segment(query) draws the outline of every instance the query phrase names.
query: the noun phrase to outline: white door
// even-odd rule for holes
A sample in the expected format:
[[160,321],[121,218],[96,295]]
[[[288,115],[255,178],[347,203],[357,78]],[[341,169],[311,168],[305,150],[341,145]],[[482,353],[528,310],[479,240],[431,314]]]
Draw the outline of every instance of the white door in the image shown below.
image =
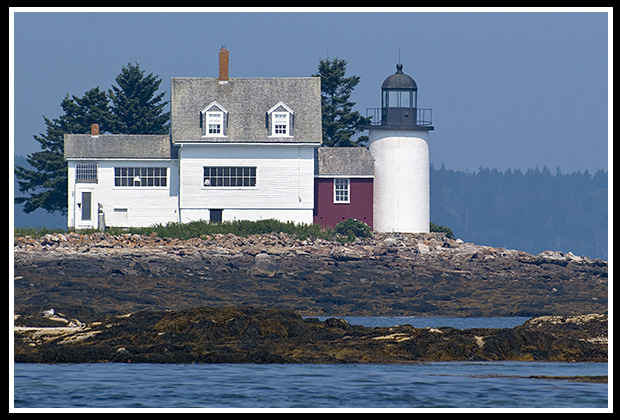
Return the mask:
[[76,217],[75,225],[77,229],[97,228],[98,210],[94,195],[94,188],[90,187],[78,186],[76,188],[76,200],[75,219]]

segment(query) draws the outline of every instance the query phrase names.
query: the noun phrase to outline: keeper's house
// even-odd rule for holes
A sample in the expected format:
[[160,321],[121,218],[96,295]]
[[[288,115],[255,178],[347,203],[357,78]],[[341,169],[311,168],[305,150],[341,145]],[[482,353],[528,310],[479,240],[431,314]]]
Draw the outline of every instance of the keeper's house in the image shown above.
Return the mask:
[[351,216],[372,225],[372,158],[366,148],[320,148],[322,138],[320,77],[282,78],[228,78],[228,50],[220,49],[219,77],[171,78],[171,135],[133,135],[99,134],[97,125],[87,134],[65,134],[65,157],[68,163],[68,228],[101,228],[105,226],[134,227],[199,220],[218,221],[274,219],[299,223],[316,223],[331,226]]

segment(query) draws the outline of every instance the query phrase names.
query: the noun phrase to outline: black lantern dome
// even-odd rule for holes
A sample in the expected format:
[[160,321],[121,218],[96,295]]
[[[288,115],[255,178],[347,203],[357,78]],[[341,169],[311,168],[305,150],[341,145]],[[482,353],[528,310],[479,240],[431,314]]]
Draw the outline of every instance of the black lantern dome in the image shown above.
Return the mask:
[[403,66],[400,62],[396,66],[397,72],[394,74],[386,78],[382,85],[382,89],[410,89],[417,90],[417,85],[413,78],[408,75],[402,72]]

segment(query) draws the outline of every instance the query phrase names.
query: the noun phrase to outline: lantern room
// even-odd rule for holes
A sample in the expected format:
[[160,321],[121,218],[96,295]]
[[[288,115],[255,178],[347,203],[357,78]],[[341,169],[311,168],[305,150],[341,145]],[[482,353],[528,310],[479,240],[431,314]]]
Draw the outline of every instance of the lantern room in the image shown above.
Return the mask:
[[373,112],[371,125],[375,128],[380,128],[376,126],[392,129],[417,129],[421,128],[429,130],[433,129],[432,124],[431,109],[419,109],[417,105],[417,92],[418,88],[414,79],[403,72],[403,65],[399,62],[396,66],[396,73],[386,78],[381,87],[381,109],[374,108],[367,110]]

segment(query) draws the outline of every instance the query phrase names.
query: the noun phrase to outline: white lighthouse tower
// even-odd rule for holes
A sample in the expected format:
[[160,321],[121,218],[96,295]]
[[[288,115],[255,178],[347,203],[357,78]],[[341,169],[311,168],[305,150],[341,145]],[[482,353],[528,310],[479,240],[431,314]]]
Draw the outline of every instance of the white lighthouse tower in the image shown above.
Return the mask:
[[382,107],[375,111],[372,123],[369,127],[369,150],[375,160],[373,219],[373,230],[380,232],[400,232],[404,233],[429,232],[430,226],[430,172],[428,138],[429,131],[434,129],[431,119],[431,109],[417,109],[417,85],[413,78],[403,73],[403,66],[399,62],[396,73],[386,78],[382,85]]

